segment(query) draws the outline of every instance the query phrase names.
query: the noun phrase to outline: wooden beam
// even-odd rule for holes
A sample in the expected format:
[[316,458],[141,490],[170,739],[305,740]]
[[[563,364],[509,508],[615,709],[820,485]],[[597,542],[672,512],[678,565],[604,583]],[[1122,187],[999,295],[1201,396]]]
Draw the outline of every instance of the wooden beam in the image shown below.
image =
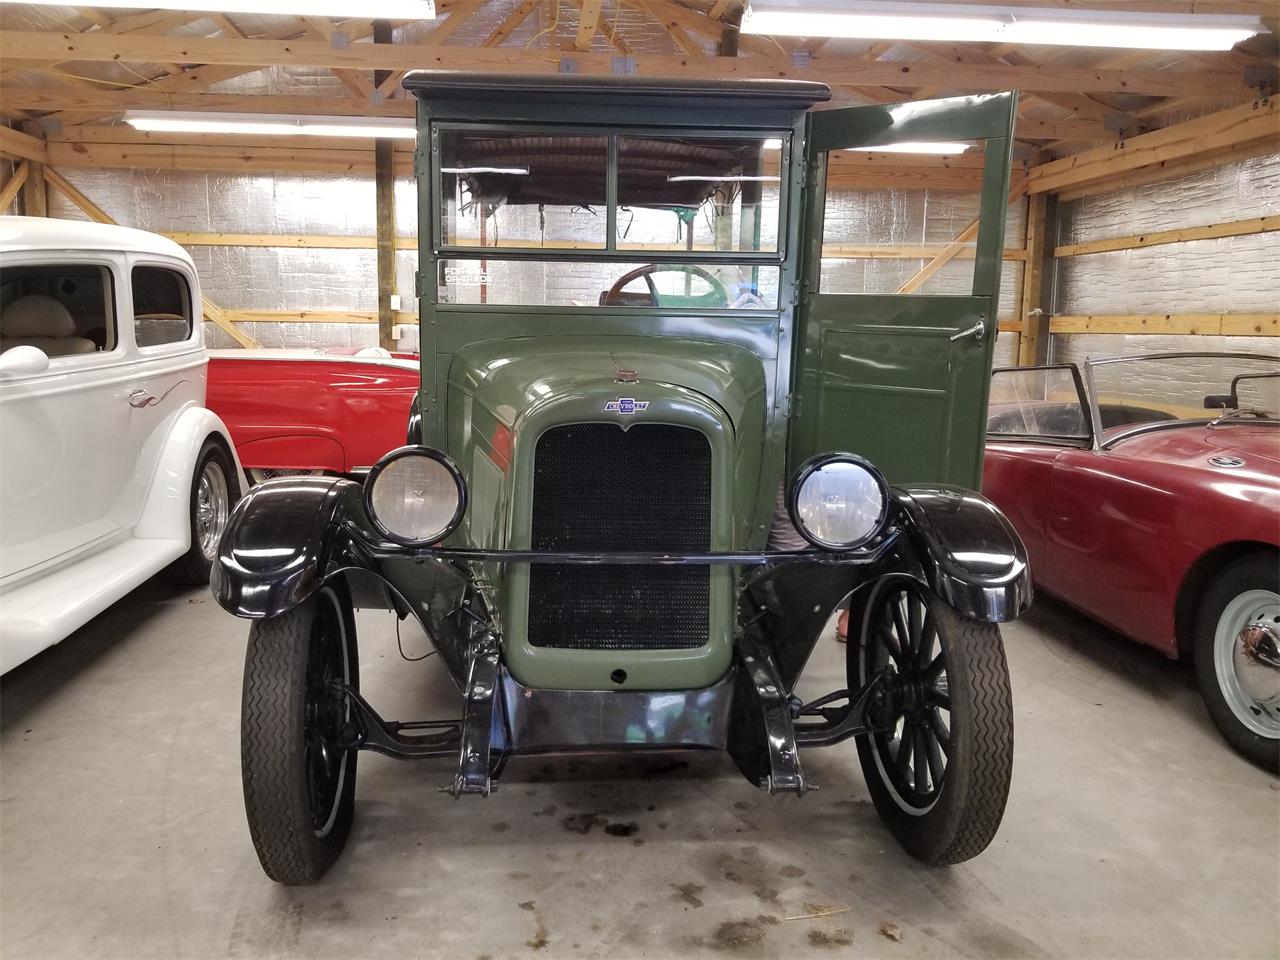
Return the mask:
[[[949,244],[896,291],[899,295],[910,293],[918,289],[949,262],[961,256],[976,239],[980,224],[980,219],[975,219]],[[1011,189],[1008,202],[1013,203],[1021,199],[1025,191],[1025,185],[1019,184]]]
[[1017,364],[1030,365],[1046,362],[1049,333],[1042,286],[1046,241],[1046,211],[1048,195],[1038,194],[1028,199],[1027,223],[1026,262],[1023,271],[1019,314],[1022,319],[1022,329],[1019,336]]
[[1276,152],[1277,146],[1268,140],[1260,140],[1214,151],[1201,155],[1161,162],[1116,177],[1090,182],[1077,187],[1068,188],[1057,192],[1058,199],[1062,202],[1113,191],[1187,176],[1202,171]]
[[1211,313],[1207,314],[1081,315],[1065,315],[1052,317],[1049,330],[1054,334],[1084,333],[1123,334],[1175,334],[1261,336],[1280,336],[1280,313]]
[[0,213],[7,211],[17,198],[19,192],[28,178],[30,171],[30,161],[23,160],[17,165],[5,186],[0,191]]
[[1178,243],[1189,241],[1258,234],[1280,230],[1280,214],[1204,226],[1150,232],[1143,234],[1110,238],[1080,243],[1060,245],[1055,248],[1054,255],[1058,257],[1068,257]]
[[1015,139],[1023,140],[1113,142],[1119,140],[1121,135],[1117,129],[1111,128],[1098,121],[1086,120],[1054,120],[1024,117],[1018,117],[1015,128]]
[[227,314],[231,312],[225,310],[204,296],[202,302],[202,308],[203,316],[233,338],[244,349],[255,349],[260,347],[259,342],[236,326],[236,321]]
[[1064,188],[1107,179],[1137,169],[1258,140],[1275,140],[1280,103],[1274,99],[1258,101],[1170,127],[1133,137],[1110,147],[1101,147],[1035,167],[1028,174],[1028,192],[1060,191]]
[[[1238,95],[1244,84],[1244,71],[1101,70],[1054,65],[1024,66],[866,61],[818,56],[806,67],[795,67],[787,56],[762,54],[732,58],[644,55],[637,57],[637,72],[649,76],[702,77],[783,77],[911,88],[936,87],[988,90],[1016,88],[1031,91],[1107,92],[1166,96],[1189,95]],[[559,71],[558,59],[505,49],[438,48],[372,43],[352,43],[340,49],[321,41],[264,39],[236,40],[185,37],[118,36],[8,30],[0,34],[0,59],[19,61],[171,62],[215,66],[311,66],[358,70],[436,68],[551,73]],[[612,55],[575,51],[574,61],[584,73],[611,74]],[[656,0],[635,0],[646,5]]]
[[45,173],[47,182],[61,193],[77,207],[94,221],[105,224],[115,224],[114,220],[60,174],[51,168],[46,168]]
[[39,138],[8,127],[0,126],[0,155],[20,160],[28,160],[40,163],[48,162],[48,154],[46,142]]
[[21,207],[23,215],[43,217],[48,216],[48,207],[47,184],[45,174],[47,165],[28,160],[28,174],[21,188]]
[[[60,168],[170,169],[240,173],[269,171],[303,173],[356,174],[373,174],[373,152],[367,147],[342,150],[271,146],[241,146],[91,143],[57,143],[51,151],[51,162]],[[411,176],[413,172],[412,153],[396,151],[395,158],[397,176]]]
[[[375,324],[379,322],[378,311],[295,311],[239,309],[241,310],[223,310],[222,314],[227,321],[235,323],[251,322],[288,323],[346,323]],[[414,312],[398,311],[394,315],[394,323],[399,324],[416,324],[419,316]]]
[[502,22],[498,24],[482,43],[482,47],[489,48],[500,46],[540,5],[543,0],[523,0]]
[[599,29],[604,0],[582,0],[579,4],[580,14],[579,25],[574,44],[575,49],[581,51],[587,51],[591,49],[594,38]]

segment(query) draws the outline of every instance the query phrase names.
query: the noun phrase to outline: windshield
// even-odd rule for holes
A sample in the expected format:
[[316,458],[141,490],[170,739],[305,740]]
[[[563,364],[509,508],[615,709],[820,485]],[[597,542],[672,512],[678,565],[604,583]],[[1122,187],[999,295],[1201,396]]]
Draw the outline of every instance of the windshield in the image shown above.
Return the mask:
[[1087,364],[1103,429],[1167,421],[1205,421],[1232,414],[1248,420],[1254,410],[1274,419],[1280,411],[1280,358],[1223,354],[1168,354],[1094,361]]
[[775,310],[782,253],[779,242],[782,195],[781,138],[762,134],[680,136],[662,133],[604,134],[588,130],[499,130],[463,125],[442,125],[437,133],[439,192],[437,302],[462,304]]

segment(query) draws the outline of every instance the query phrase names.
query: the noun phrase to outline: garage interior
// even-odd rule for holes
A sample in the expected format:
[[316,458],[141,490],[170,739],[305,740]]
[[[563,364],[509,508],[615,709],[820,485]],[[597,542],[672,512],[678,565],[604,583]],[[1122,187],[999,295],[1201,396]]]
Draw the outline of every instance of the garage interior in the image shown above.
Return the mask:
[[[239,698],[247,625],[225,614],[203,589],[179,592],[153,581],[0,681],[0,952],[7,957],[665,957],[669,956],[1260,957],[1280,951],[1280,782],[1224,747],[1184,666],[1123,638],[1049,596],[1004,629],[1018,726],[1012,797],[997,841],[977,860],[941,871],[915,864],[881,830],[851,749],[815,752],[810,774],[822,791],[799,800],[750,791],[722,756],[516,759],[485,803],[443,795],[450,763],[401,764],[365,755],[354,831],[344,859],[314,888],[277,887],[261,875],[245,829],[239,777]],[[414,174],[413,99],[400,86],[409,70],[818,80],[831,85],[834,107],[1019,91],[994,366],[1009,367],[1195,349],[1276,356],[1280,324],[1280,106],[1275,98],[1280,17],[1272,0],[1006,0],[1002,7],[1259,16],[1268,29],[1221,52],[950,41],[771,36],[743,32],[741,0],[436,0],[432,20],[161,9],[0,3],[0,213],[119,224],[162,234],[188,249],[200,275],[207,346],[222,349],[368,347],[417,350],[418,197]],[[864,151],[832,159],[823,254],[842,293],[962,293],[973,276],[982,155]],[[387,717],[439,715],[453,690],[437,662],[401,663],[429,646],[413,621],[360,611],[363,683]],[[163,112],[304,124],[317,118],[400,123],[410,138],[142,131],[128,121]],[[833,618],[804,677],[844,685]],[[579,298],[599,295],[600,277],[582,276]]]

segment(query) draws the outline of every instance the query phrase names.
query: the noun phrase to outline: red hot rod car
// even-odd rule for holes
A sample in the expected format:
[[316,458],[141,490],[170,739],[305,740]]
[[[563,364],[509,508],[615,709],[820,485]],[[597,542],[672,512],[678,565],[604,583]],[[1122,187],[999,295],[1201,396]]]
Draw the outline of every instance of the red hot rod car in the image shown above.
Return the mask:
[[389,451],[405,443],[405,426],[421,380],[418,357],[379,349],[335,350],[286,349],[209,350],[208,405],[226,422],[250,481],[257,483],[280,474],[347,474],[364,472]]

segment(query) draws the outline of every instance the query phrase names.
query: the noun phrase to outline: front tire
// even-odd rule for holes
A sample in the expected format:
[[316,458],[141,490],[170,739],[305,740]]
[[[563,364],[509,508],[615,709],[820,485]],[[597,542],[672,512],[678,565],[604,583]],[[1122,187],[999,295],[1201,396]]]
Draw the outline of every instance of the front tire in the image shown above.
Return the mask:
[[1194,658],[1198,685],[1211,718],[1229,744],[1242,755],[1271,772],[1280,772],[1280,576],[1275,555],[1258,554],[1240,559],[1227,566],[1210,585],[1201,604],[1195,638]]
[[340,681],[358,691],[358,655],[352,607],[344,584],[327,585],[300,606],[280,616],[254,622],[250,630],[242,699],[242,776],[246,813],[252,840],[264,872],[275,881],[291,885],[313,883],[333,864],[345,845],[353,822],[357,751],[336,746],[351,711],[346,697],[334,692],[333,681]]
[[991,843],[1001,822],[1010,787],[1013,755],[1013,714],[1009,676],[1000,634],[996,625],[966,619],[912,578],[896,575],[880,579],[872,589],[863,610],[861,643],[849,645],[850,675],[859,687],[881,670],[893,671],[880,720],[888,730],[858,737],[859,758],[876,810],[906,853],[929,865],[957,864],[978,855]]

